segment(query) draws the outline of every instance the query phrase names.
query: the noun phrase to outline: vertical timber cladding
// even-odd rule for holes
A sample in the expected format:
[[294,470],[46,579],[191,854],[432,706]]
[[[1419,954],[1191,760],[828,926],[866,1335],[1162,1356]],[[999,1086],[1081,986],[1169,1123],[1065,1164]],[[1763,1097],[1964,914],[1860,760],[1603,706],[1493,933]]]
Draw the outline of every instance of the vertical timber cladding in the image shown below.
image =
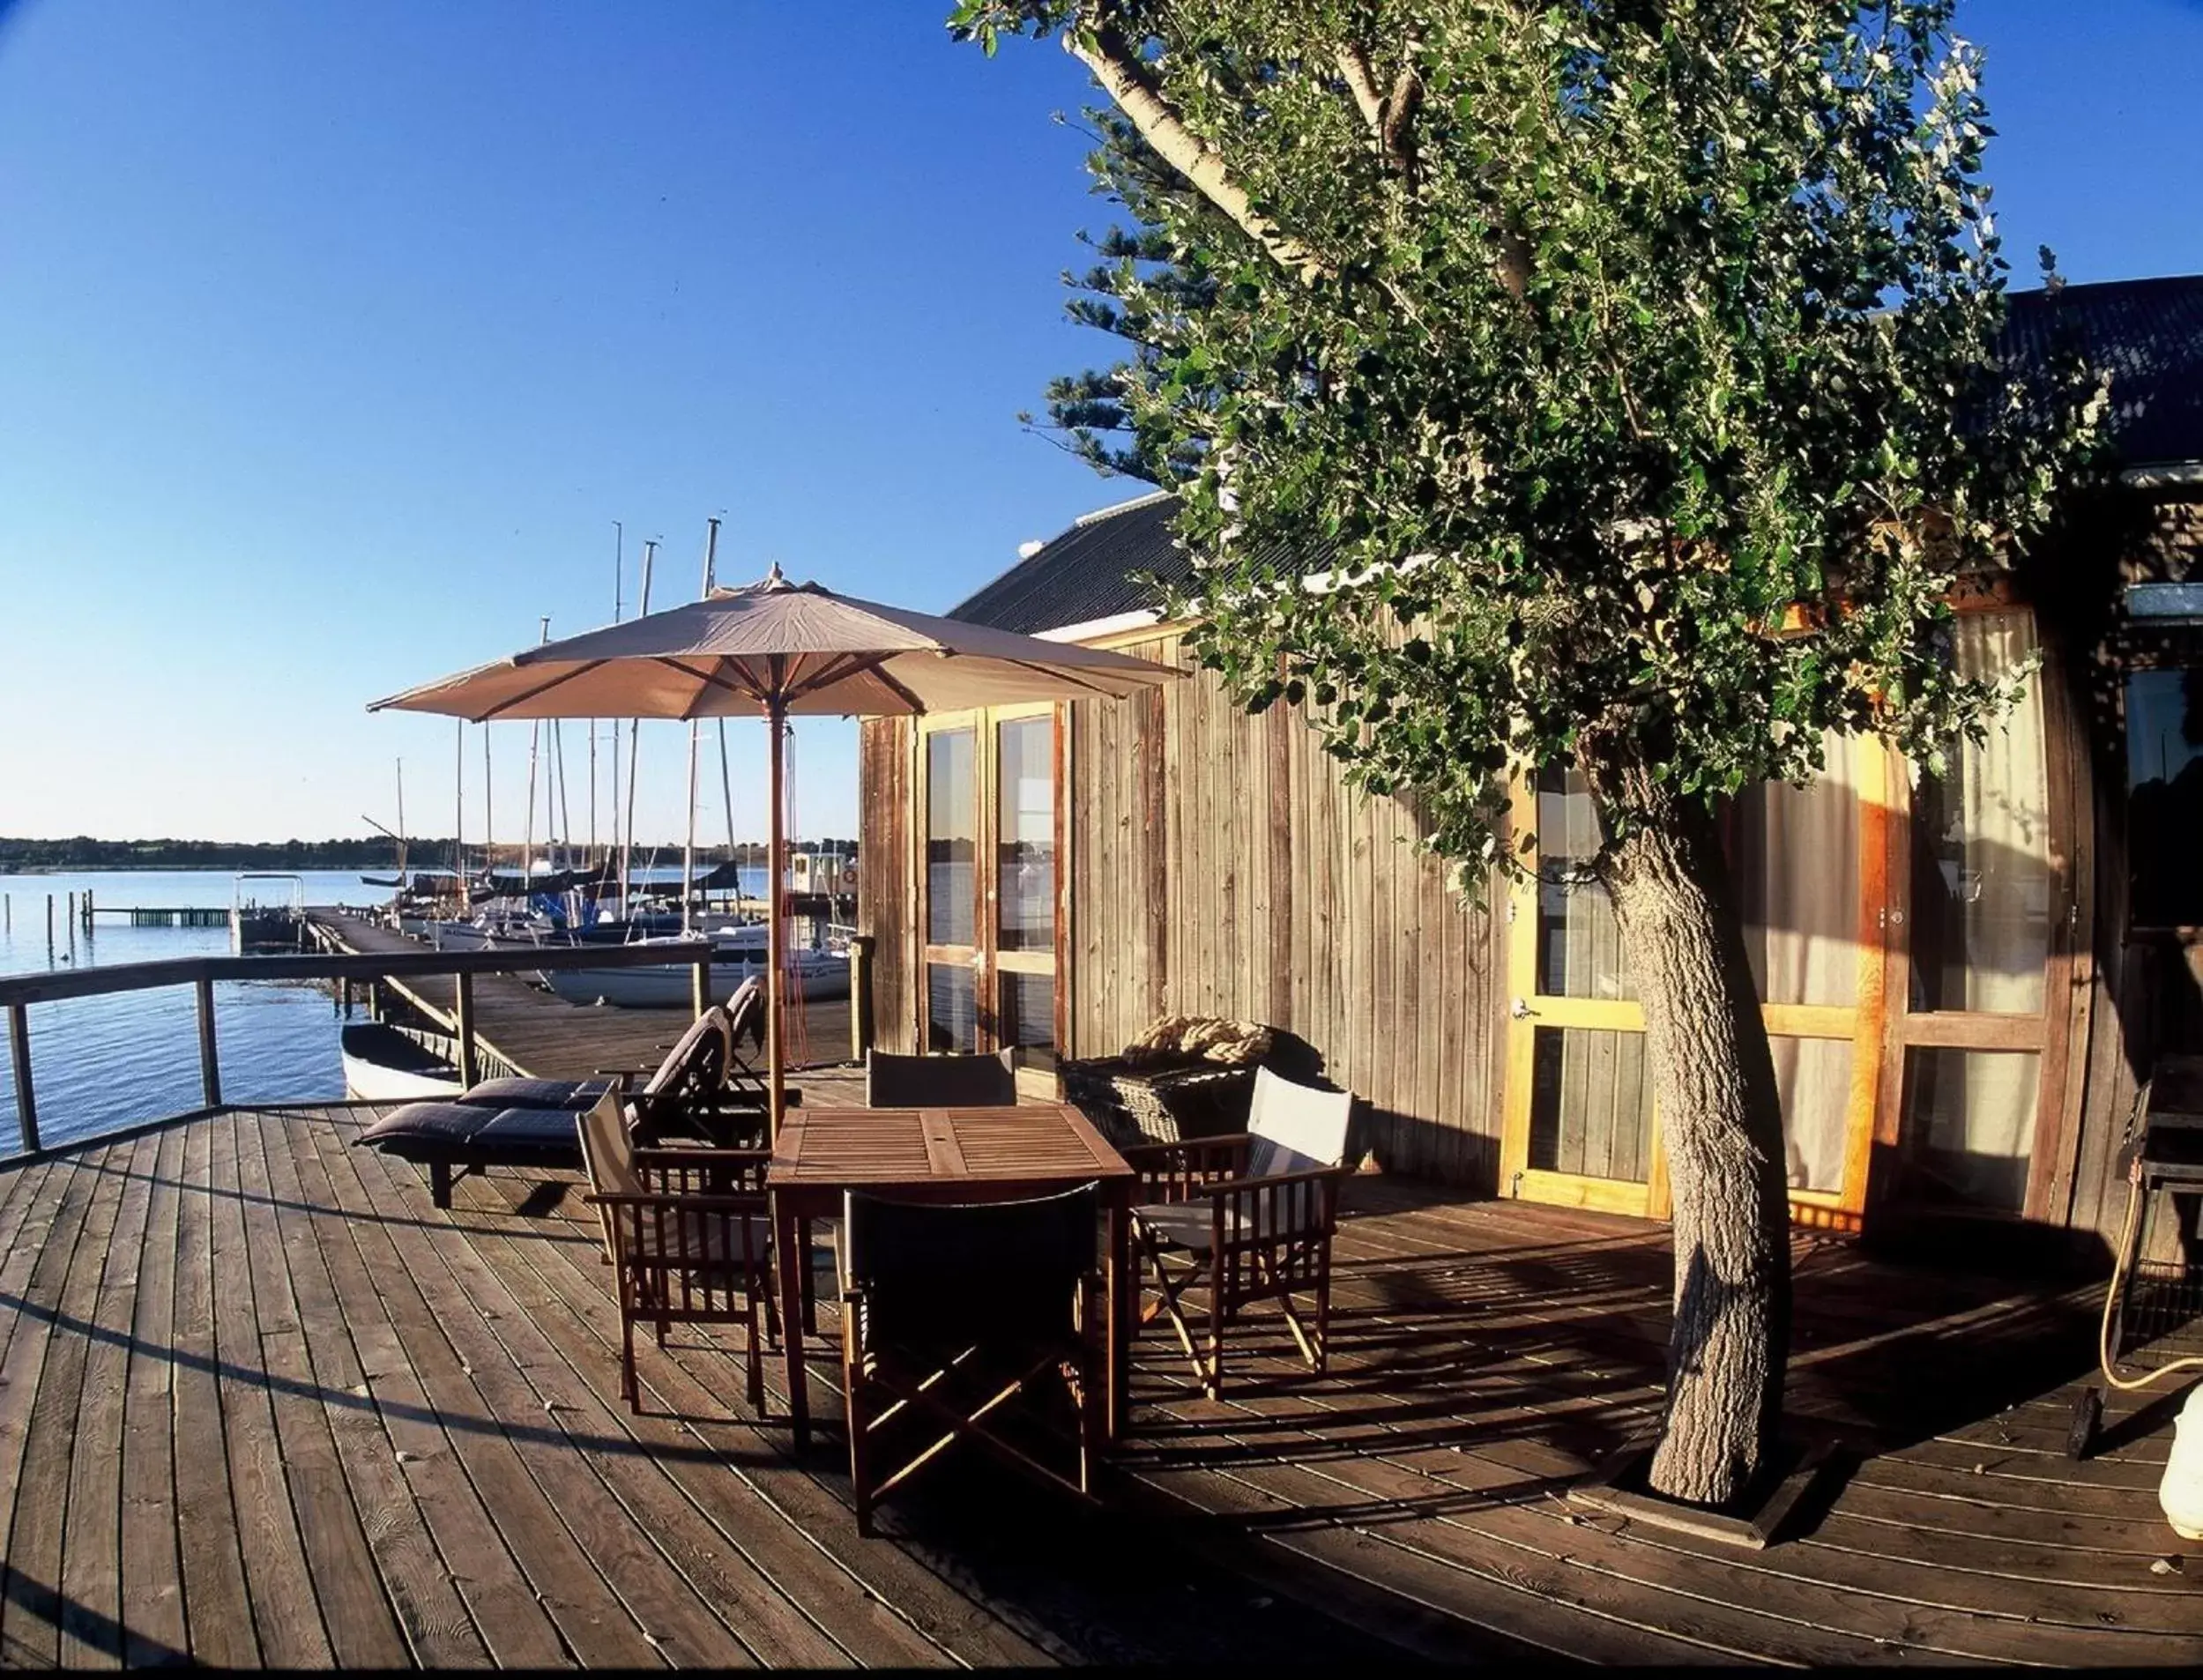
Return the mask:
[[[1080,702],[1070,708],[1071,949],[1076,965],[1068,1045],[1075,1056],[1113,1054],[1160,1013],[1200,1013],[1254,1019],[1300,1036],[1322,1056],[1328,1075],[1369,1104],[1368,1144],[1381,1167],[1490,1188],[1496,1171],[1499,1119],[1492,1074],[1498,985],[1493,917],[1448,889],[1440,861],[1416,848],[1417,818],[1406,804],[1351,792],[1300,714],[1281,705],[1254,717],[1230,703],[1214,673],[1198,672],[1188,680],[1127,702]],[[1112,644],[1131,655],[1191,667],[1174,636]]]
[[859,723],[860,835],[858,928],[873,940],[871,974],[875,1041],[883,1051],[907,1053],[916,1051],[917,1000],[912,943],[916,936],[917,902],[912,834],[917,817],[912,762],[914,731],[907,719],[868,717]]

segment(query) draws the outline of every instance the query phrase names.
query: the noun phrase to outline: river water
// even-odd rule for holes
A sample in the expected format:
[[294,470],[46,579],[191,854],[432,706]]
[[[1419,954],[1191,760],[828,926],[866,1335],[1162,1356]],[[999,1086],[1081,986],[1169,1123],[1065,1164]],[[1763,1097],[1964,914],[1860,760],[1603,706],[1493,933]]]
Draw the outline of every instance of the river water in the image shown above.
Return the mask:
[[[189,985],[33,1005],[28,1009],[33,1082],[41,1139],[47,1145],[195,1108],[202,1102],[195,992]],[[123,919],[102,914],[90,931],[69,922],[66,896],[90,888],[98,905],[228,908],[234,878],[227,871],[147,870],[0,875],[0,974],[12,975],[230,952],[228,928],[132,927]],[[218,982],[214,998],[223,1096],[232,1102],[341,1100],[345,1091],[338,1044],[341,1019],[331,992],[309,982]],[[391,896],[347,872],[303,872],[306,903],[372,905]],[[12,1059],[0,1052],[0,1153],[19,1148]],[[288,901],[288,881],[246,882],[263,900]],[[53,948],[48,946],[46,900],[54,896]]]

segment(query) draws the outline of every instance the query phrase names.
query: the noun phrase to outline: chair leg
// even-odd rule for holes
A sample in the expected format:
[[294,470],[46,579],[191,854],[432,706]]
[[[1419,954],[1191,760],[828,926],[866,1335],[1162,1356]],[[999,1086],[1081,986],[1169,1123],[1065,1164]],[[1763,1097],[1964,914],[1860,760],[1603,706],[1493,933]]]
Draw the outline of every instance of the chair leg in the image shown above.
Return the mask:
[[799,1221],[799,1241],[803,1311],[803,1332],[808,1334],[817,1334],[815,1290],[812,1225],[808,1217]]
[[748,1288],[747,1334],[746,1357],[748,1394],[754,1412],[762,1419],[765,1412],[763,1384],[763,1338],[764,1306],[754,1279]]
[[437,1208],[447,1210],[451,1208],[451,1170],[449,1163],[433,1162],[428,1164],[432,1205]]
[[874,1504],[871,1443],[869,1437],[868,1388],[847,1322],[854,1317],[845,1309],[844,1390],[848,1426],[851,1477],[857,1529],[861,1537],[874,1535],[873,1512]]
[[631,1312],[623,1308],[621,1313],[622,1339],[621,1394],[633,1411],[639,1413],[639,1386],[636,1370],[633,1332],[634,1318]]

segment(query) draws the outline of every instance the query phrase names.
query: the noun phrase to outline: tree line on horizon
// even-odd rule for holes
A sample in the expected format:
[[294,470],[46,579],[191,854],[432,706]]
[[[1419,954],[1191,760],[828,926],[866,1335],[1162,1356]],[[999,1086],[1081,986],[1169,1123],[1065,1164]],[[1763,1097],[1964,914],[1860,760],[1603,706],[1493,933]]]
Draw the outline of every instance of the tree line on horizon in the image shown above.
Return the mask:
[[[398,865],[398,843],[386,836],[251,842],[179,839],[107,840],[80,835],[66,838],[0,837],[0,873],[55,869],[185,867],[392,870]],[[453,844],[450,837],[416,836],[405,843],[407,866],[417,869],[448,868]],[[852,838],[790,841],[791,851],[826,851],[854,855],[858,845]],[[767,855],[764,842],[748,842],[733,847],[731,860],[744,865],[763,865]],[[517,843],[500,843],[494,848],[496,860],[517,864],[526,849]],[[716,862],[730,860],[726,846],[697,847],[698,857]],[[681,847],[676,843],[636,850],[679,858]],[[470,843],[465,851],[471,864],[482,857],[480,844]],[[549,849],[539,844],[535,853],[547,856]]]

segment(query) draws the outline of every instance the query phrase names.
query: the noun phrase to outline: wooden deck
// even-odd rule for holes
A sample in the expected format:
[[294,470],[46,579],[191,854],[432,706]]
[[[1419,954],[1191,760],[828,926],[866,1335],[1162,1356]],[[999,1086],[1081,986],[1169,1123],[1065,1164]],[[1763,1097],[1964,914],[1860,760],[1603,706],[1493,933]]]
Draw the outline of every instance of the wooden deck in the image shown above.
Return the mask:
[[[693,1016],[687,1008],[635,1008],[577,1006],[511,975],[484,975],[473,982],[477,1042],[490,1057],[515,1074],[544,1078],[585,1078],[599,1068],[655,1065],[658,1046],[676,1039]],[[851,1040],[847,999],[805,1002],[801,1036],[791,1026],[791,1067],[846,1061]],[[309,922],[328,948],[361,954],[419,954],[428,948],[416,940],[356,917],[324,910],[309,910]],[[387,982],[444,1030],[456,1031],[456,983],[450,976],[439,976]]]
[[465,1178],[442,1215],[413,1168],[347,1145],[369,1110],[238,1110],[49,1156],[0,1175],[0,1661],[95,1665],[190,1658],[232,1663],[985,1664],[1158,1660],[1254,1663],[1559,1654],[1595,1660],[2189,1664],[2203,1661],[2203,1547],[2180,1545],[2155,1510],[2170,1409],[2115,1409],[2103,1451],[2080,1466],[2063,1459],[2067,1379],[2085,1371],[2090,1298],[1893,1269],[1833,1239],[1801,1241],[1794,1406],[1868,1450],[1789,1542],[1754,1555],[1584,1513],[1560,1497],[1571,1480],[1652,1415],[1664,1334],[1665,1233],[1637,1222],[1500,1203],[1458,1204],[1425,1186],[1358,1178],[1341,1234],[1336,1367],[1321,1382],[1292,1375],[1282,1336],[1247,1341],[1223,1402],[1199,1400],[1160,1335],[1142,1338],[1131,1436],[1106,1508],[1094,1511],[970,1463],[949,1467],[881,1513],[884,1539],[857,1539],[834,1438],[798,1461],[782,1427],[745,1415],[737,1360],[703,1332],[641,1354],[649,1413],[632,1417],[616,1398],[614,1305],[577,1197],[540,1177]]

